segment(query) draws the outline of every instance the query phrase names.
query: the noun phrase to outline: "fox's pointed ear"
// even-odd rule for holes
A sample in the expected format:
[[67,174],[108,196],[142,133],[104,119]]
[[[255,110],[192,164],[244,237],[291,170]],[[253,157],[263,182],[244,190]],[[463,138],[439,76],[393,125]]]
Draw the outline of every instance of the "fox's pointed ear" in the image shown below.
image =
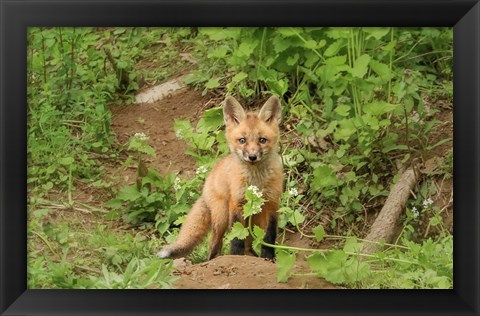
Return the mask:
[[265,103],[260,110],[259,115],[259,117],[263,120],[268,123],[276,122],[279,123],[281,118],[281,104],[280,99],[276,96],[271,96]]
[[229,96],[225,98],[225,103],[223,109],[224,118],[226,125],[230,122],[237,124],[244,120],[246,116],[246,113],[244,109],[240,103],[233,97]]

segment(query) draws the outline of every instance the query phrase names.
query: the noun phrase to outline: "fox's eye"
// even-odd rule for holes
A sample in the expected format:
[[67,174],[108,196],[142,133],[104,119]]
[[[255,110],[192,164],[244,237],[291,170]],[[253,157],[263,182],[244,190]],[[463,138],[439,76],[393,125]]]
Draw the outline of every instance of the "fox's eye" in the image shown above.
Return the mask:
[[265,144],[267,140],[266,138],[261,137],[260,139],[259,137],[259,141],[261,144]]
[[239,139],[240,144],[244,144],[246,141],[247,140],[243,137]]

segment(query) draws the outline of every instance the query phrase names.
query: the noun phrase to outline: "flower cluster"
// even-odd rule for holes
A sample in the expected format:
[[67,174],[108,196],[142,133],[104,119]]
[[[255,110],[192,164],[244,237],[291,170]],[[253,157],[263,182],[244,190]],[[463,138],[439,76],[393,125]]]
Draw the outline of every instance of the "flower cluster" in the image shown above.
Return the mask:
[[176,133],[176,137],[179,139],[182,139],[183,137],[183,130],[181,129],[177,129],[175,133]]
[[419,216],[419,212],[416,207],[412,207],[412,211],[411,209],[413,216],[413,218],[417,218]]
[[426,208],[427,208],[434,203],[433,202],[430,198],[427,199],[423,201],[423,207]]
[[288,191],[289,195],[296,197],[297,195],[298,197],[298,192],[297,188],[293,187]]
[[196,175],[199,175],[207,173],[208,170],[206,166],[201,166],[197,168],[196,171]]
[[[423,211],[427,209],[433,204],[433,200],[430,198],[429,198],[423,201]],[[419,217],[420,213],[417,209],[416,207],[412,207],[411,211],[414,219]]]
[[183,187],[180,185],[181,179],[178,177],[176,177],[174,181],[174,185],[173,186],[176,191],[180,190]]
[[144,132],[138,132],[140,133],[136,133],[135,132],[134,137],[140,139],[138,140],[144,141],[148,140],[148,136],[143,133]]
[[261,198],[263,197],[263,193],[259,190],[257,186],[251,185],[249,186],[248,186],[247,190],[251,191],[256,197]]

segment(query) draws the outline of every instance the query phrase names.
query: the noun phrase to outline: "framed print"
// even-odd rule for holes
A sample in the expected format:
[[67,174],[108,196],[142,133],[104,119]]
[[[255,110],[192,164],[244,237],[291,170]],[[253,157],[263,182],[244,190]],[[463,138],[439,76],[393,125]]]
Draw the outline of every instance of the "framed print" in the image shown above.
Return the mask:
[[401,314],[478,315],[479,249],[478,165],[480,78],[480,4],[476,1],[149,1],[1,1],[0,223],[1,227],[0,315],[101,314],[129,315],[144,314]]

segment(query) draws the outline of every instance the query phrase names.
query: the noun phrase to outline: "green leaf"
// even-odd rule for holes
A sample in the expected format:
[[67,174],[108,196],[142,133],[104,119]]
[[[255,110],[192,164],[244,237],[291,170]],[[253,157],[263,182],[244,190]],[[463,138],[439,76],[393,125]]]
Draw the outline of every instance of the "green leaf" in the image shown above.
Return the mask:
[[327,166],[323,166],[316,168],[313,172],[313,174],[314,178],[312,182],[312,187],[316,190],[320,190],[327,187],[336,186],[337,184],[337,179],[333,169]]
[[291,45],[291,41],[281,36],[274,36],[273,40],[272,41],[275,53],[279,54],[280,53],[288,49]]
[[297,225],[303,223],[305,220],[306,219],[305,216],[300,213],[300,211],[296,210],[292,213],[292,217],[290,221],[292,224]]
[[318,252],[313,254],[307,258],[307,262],[311,270],[320,276],[323,276],[327,274],[328,270],[328,264],[327,260],[326,255],[320,252]]
[[67,157],[59,159],[59,163],[66,166],[70,165],[74,162],[74,158],[72,157]]
[[242,42],[239,46],[237,51],[235,53],[236,56],[243,57],[250,57],[253,53],[258,44],[258,41],[254,40],[255,41],[242,41]]
[[121,188],[118,193],[116,199],[123,201],[134,201],[140,197],[141,197],[141,193],[137,190],[136,185],[131,185],[133,186],[126,186]]
[[362,244],[358,243],[358,242],[357,238],[353,237],[350,237],[346,239],[345,244],[343,250],[347,253],[358,253],[360,252],[362,248]]
[[313,229],[312,230],[312,231],[314,234],[317,241],[317,242],[321,242],[319,241],[323,240],[325,233],[324,229],[322,225],[319,225]]
[[235,238],[239,238],[237,239],[244,240],[249,234],[249,232],[247,228],[243,226],[241,222],[235,222],[232,226],[232,227],[229,233],[227,234],[226,239],[228,240],[232,240]]
[[363,107],[363,112],[367,114],[369,114],[373,116],[379,116],[393,111],[397,106],[396,104],[391,104],[384,101],[374,101],[374,102],[367,104],[366,103]]
[[232,78],[232,82],[238,83],[239,82],[247,78],[248,76],[248,74],[244,72],[240,72],[238,73],[233,77]]
[[223,111],[221,107],[215,107],[217,108],[212,108],[205,111],[202,118],[200,120],[197,125],[197,129],[208,132],[210,131],[214,131],[223,126],[224,122],[223,115]]
[[386,27],[369,27],[365,28],[362,28],[362,29],[365,33],[369,34],[366,38],[367,40],[372,37],[378,40],[385,36],[386,35],[390,32],[390,28]]
[[309,40],[304,43],[305,48],[312,49],[316,49],[317,47],[317,42],[314,40]]
[[219,78],[211,78],[205,85],[206,88],[208,89],[212,89],[216,88],[220,86]]
[[266,234],[266,232],[261,228],[256,225],[253,227],[254,239],[252,245],[253,248],[256,253],[261,253],[261,248],[263,240]]
[[298,53],[292,56],[289,56],[286,61],[287,65],[291,66],[296,65],[298,61],[300,56],[299,55]]
[[334,55],[337,54],[340,49],[344,44],[344,41],[342,40],[338,40],[333,43],[325,50],[324,55],[325,57],[329,57]]
[[347,56],[345,55],[339,55],[341,56],[337,56],[329,58],[325,60],[325,64],[328,65],[334,66],[338,66],[346,64]]
[[371,60],[370,62],[370,66],[373,71],[381,78],[383,83],[385,83],[389,81],[392,76],[388,65],[384,64],[374,60]]
[[296,261],[296,257],[295,253],[290,253],[284,250],[279,250],[276,254],[276,262],[278,270],[277,271],[277,282],[287,282],[291,274],[291,272],[290,272],[294,265]]
[[343,117],[349,116],[350,114],[351,106],[344,104],[337,106],[334,111],[338,114]]
[[118,209],[122,207],[123,205],[123,200],[116,198],[110,200],[105,203],[105,206],[109,208]]
[[353,68],[351,69],[351,73],[355,76],[359,78],[363,78],[367,72],[368,70],[368,65],[370,61],[370,56],[366,54],[363,54],[355,60]]
[[216,47],[210,50],[207,56],[207,57],[212,58],[224,58],[227,54],[229,47],[224,45],[222,46]]

